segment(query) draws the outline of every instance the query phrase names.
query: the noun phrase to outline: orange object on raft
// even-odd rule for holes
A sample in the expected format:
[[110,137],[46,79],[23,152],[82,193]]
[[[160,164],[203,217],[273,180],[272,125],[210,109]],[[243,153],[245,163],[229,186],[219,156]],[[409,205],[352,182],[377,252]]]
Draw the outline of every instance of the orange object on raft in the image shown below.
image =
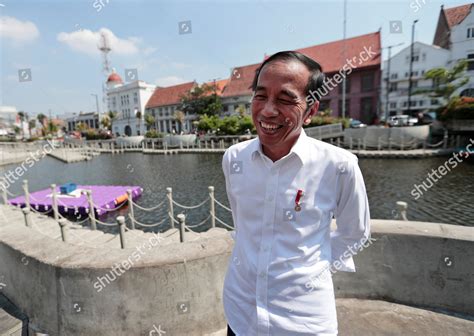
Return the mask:
[[115,200],[115,204],[120,204],[125,201],[128,200],[128,195],[126,194],[125,194],[118,196]]

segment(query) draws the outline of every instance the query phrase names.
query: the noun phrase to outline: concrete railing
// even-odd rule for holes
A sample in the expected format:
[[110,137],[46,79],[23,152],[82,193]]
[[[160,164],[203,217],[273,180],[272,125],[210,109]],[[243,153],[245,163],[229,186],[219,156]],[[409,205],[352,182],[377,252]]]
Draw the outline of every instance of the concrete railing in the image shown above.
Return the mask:
[[372,220],[372,237],[377,240],[365,250],[355,256],[356,273],[340,272],[334,275],[336,293],[337,297],[347,297],[379,299],[410,305],[442,309],[474,315],[474,297],[471,292],[474,287],[474,263],[474,227],[432,223],[405,221]]
[[93,335],[112,336],[153,335],[152,330],[161,330],[171,335],[207,335],[225,328],[226,324],[221,302],[224,276],[232,247],[232,239],[227,234],[218,239],[203,238],[198,241],[161,246],[149,249],[145,247],[129,249],[116,250],[69,245],[45,237],[26,227],[19,227],[14,230],[0,230],[0,269],[5,285],[1,292],[28,316],[32,328],[52,336],[67,335]]

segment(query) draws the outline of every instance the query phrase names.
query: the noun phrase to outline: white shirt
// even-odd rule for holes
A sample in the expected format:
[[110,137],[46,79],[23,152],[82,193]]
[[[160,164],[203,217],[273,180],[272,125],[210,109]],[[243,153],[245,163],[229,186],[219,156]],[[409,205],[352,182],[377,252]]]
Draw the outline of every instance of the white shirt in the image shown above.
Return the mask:
[[[332,277],[328,267],[337,260],[337,269],[345,271],[355,271],[352,255],[348,248],[366,241],[369,235],[369,208],[363,178],[357,163],[357,157],[347,151],[309,137],[302,130],[300,136],[288,155],[275,162],[264,155],[258,138],[233,145],[225,152],[222,164],[226,182],[227,193],[236,230],[233,236],[235,243],[225,279],[223,297],[225,314],[230,327],[238,335],[337,335],[337,320]],[[300,188],[304,193],[300,205],[301,211],[295,211],[295,197]],[[330,233],[330,225],[333,215],[336,219],[337,230]]]

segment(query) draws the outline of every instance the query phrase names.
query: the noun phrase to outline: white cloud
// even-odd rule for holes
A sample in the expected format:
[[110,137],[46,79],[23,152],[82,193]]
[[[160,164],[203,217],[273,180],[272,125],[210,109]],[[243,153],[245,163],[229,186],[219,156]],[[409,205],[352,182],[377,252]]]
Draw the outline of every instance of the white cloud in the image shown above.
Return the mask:
[[183,78],[175,76],[168,76],[166,77],[162,77],[155,80],[155,83],[159,86],[166,87],[175,85],[188,82],[190,81]]
[[101,43],[101,34],[104,34],[108,40],[113,53],[121,55],[126,55],[137,54],[139,50],[138,47],[139,39],[134,37],[126,39],[122,39],[118,37],[110,30],[106,28],[101,28],[97,33],[87,29],[83,29],[69,33],[63,32],[59,33],[57,37],[58,41],[67,45],[73,50],[91,55],[99,55],[98,45]]
[[3,16],[0,19],[0,37],[3,38],[10,39],[15,42],[20,43],[30,42],[36,39],[39,35],[39,31],[35,24],[29,21],[21,21],[13,17]]

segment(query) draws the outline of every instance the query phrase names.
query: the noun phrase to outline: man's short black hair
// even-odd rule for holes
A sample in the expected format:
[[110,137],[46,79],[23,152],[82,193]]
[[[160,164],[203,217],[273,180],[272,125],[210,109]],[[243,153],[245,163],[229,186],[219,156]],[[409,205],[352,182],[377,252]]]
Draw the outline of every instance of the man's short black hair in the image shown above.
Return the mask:
[[295,51],[282,51],[274,54],[268,58],[257,68],[253,82],[251,88],[255,92],[257,86],[258,80],[259,75],[264,66],[272,62],[277,61],[297,61],[305,65],[310,72],[310,75],[308,79],[308,83],[305,89],[305,94],[306,96],[310,95],[310,92],[316,92],[323,86],[324,80],[324,74],[321,65],[317,62],[309,57],[299,52]]

